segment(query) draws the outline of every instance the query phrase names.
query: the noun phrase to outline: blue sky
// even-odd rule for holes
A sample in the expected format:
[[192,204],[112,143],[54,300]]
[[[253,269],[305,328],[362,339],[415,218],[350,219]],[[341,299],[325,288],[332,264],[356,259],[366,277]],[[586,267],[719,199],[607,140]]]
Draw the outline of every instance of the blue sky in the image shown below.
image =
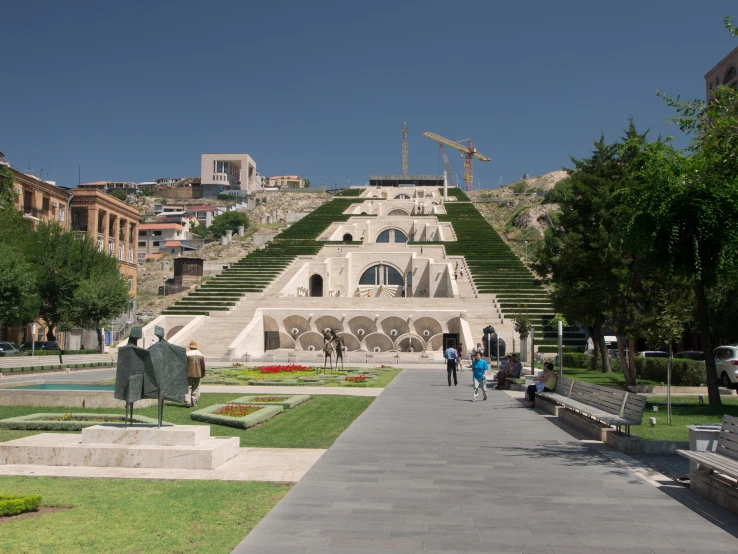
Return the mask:
[[[640,128],[678,136],[678,129],[665,123],[671,112],[655,94],[658,89],[689,98],[704,97],[704,74],[738,44],[721,26],[724,14],[738,15],[736,2],[669,0],[597,2],[591,0],[543,1],[326,1],[130,1],[125,2],[0,0],[1,26],[0,148],[15,168],[40,170],[63,186],[76,186],[80,161],[83,182],[103,179],[142,181],[164,176],[198,176],[201,152],[249,152],[261,174],[301,174],[315,183],[364,184],[369,174],[400,173],[401,124],[408,121],[410,173],[437,173],[443,169],[436,144],[420,135],[427,130],[456,140],[471,137],[480,152],[492,157],[492,162],[475,164],[477,181],[486,188],[566,166],[570,156],[586,156],[595,137],[617,138],[631,114]],[[460,156],[450,156],[459,174],[463,169]]]

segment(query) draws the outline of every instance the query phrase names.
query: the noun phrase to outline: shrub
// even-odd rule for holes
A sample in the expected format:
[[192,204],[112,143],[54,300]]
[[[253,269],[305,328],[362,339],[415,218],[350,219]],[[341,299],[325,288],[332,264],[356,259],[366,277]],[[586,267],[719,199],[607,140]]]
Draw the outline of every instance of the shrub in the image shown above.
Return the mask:
[[[674,359],[672,369],[672,386],[699,386],[706,384],[706,367],[703,362],[679,359]],[[636,373],[640,378],[667,383],[667,366],[668,360],[663,358],[636,358]],[[565,367],[590,369],[592,361],[592,356],[585,354],[564,353],[563,360]],[[619,360],[610,360],[613,371],[618,372],[622,370]],[[598,358],[596,367],[600,368],[600,362]]]
[[510,187],[513,192],[519,194],[525,193],[526,192],[528,188],[528,184],[524,181],[520,180],[522,181],[517,181],[511,184]]
[[[119,421],[123,418],[122,414],[103,414],[93,413],[83,414],[36,413],[27,415],[9,418],[0,420],[0,429],[13,430],[69,431],[79,431],[84,428],[100,424],[100,420]],[[133,422],[143,424],[154,425],[158,422],[154,419],[142,416],[134,415]]]
[[40,506],[42,498],[41,496],[29,495],[20,496],[0,494],[0,517],[14,516],[19,514],[38,510]]
[[235,211],[231,211],[219,215],[214,218],[210,230],[211,234],[216,238],[219,238],[225,234],[226,230],[231,230],[235,233],[240,225],[248,228],[249,222],[248,216],[244,213]]

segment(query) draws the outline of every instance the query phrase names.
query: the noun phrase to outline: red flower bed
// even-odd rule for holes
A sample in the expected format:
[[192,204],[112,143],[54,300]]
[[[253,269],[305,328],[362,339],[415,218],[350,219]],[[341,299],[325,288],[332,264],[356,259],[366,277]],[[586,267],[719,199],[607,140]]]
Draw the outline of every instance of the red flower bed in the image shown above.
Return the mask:
[[366,376],[362,375],[360,376],[349,376],[345,377],[345,381],[348,381],[354,383],[361,382],[365,382],[366,380]]
[[312,371],[312,368],[304,365],[288,364],[290,365],[274,365],[264,366],[260,367],[260,373],[265,374],[288,373],[298,372],[303,371]]
[[262,408],[263,406],[246,405],[238,404],[227,404],[214,412],[215,415],[222,415],[237,418],[243,417],[252,413]]

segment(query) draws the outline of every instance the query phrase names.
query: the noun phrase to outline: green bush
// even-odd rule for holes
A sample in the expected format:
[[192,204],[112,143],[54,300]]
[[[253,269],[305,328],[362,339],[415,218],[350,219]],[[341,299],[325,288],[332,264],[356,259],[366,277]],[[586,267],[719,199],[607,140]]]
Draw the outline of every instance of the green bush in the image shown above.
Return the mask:
[[42,498],[41,496],[30,495],[22,496],[0,494],[0,517],[12,516],[24,513],[38,510],[40,506]]
[[[92,420],[102,418],[114,420],[119,420],[124,416],[121,414],[112,414],[82,413],[74,415],[74,420],[61,421],[51,420],[66,414],[61,413],[35,413],[29,415],[13,417],[0,420],[0,429],[11,430],[68,431],[79,431],[84,428],[100,424],[101,422]],[[143,416],[133,415],[133,422],[142,424],[153,425],[157,424],[157,420]]]
[[249,223],[248,217],[245,213],[236,211],[221,213],[215,217],[209,230],[213,237],[219,238],[225,234],[226,230],[232,230],[235,234],[239,226],[248,227]]
[[522,181],[517,181],[511,184],[510,187],[513,192],[519,194],[525,193],[526,192],[528,188],[528,184],[524,181],[520,180]]

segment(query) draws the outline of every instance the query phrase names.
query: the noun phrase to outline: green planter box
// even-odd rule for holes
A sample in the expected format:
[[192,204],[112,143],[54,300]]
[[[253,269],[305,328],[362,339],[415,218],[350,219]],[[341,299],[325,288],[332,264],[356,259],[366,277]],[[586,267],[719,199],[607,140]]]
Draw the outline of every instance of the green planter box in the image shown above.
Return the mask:
[[[310,399],[310,395],[296,395],[288,396],[263,394],[261,395],[249,395],[241,397],[232,401],[230,403],[260,405],[281,405],[285,410],[294,408]],[[271,401],[260,401],[257,399],[267,397],[279,398],[279,400]]]
[[284,408],[280,405],[264,405],[262,408],[243,417],[238,418],[221,415],[217,415],[212,413],[227,405],[225,404],[217,404],[192,412],[190,416],[192,420],[238,428],[245,429],[255,426],[268,420],[283,412]]

